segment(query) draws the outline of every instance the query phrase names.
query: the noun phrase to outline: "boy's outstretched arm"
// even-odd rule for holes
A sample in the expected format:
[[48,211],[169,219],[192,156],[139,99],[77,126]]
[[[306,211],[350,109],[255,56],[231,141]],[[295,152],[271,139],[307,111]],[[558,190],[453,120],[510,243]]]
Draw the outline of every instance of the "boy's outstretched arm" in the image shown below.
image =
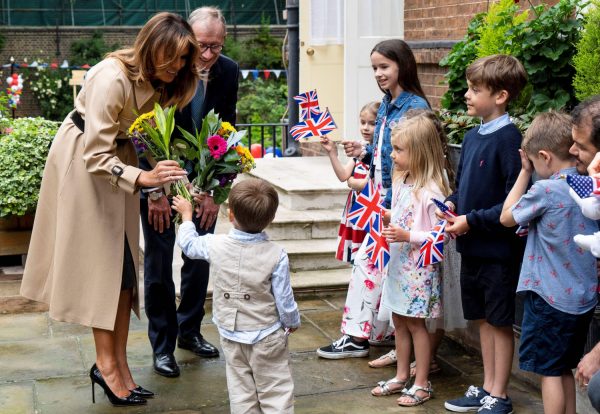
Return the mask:
[[208,234],[200,237],[196,231],[195,225],[192,220],[193,209],[191,203],[180,196],[173,197],[173,209],[181,214],[183,222],[179,227],[177,238],[178,244],[186,256],[193,259],[202,259],[210,262],[208,243],[213,234]]
[[274,297],[280,320],[284,328],[288,328],[289,332],[295,331],[300,325],[300,316],[297,304],[295,301],[291,285],[289,269],[289,261],[287,253],[282,250],[279,261],[273,272],[271,281],[272,285],[272,292]]
[[514,218],[512,211],[512,208],[526,192],[533,172],[533,167],[525,152],[521,149],[519,149],[522,167],[518,177],[507,197],[504,203],[500,217],[500,223],[506,227],[513,227],[518,224]]

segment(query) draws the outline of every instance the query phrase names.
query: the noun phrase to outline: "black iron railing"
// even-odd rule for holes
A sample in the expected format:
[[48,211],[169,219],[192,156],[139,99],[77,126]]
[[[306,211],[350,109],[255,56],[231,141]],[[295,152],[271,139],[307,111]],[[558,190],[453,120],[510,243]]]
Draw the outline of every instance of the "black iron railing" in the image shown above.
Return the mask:
[[275,157],[282,157],[285,151],[285,146],[288,129],[288,123],[264,123],[260,124],[236,124],[236,129],[241,130],[247,130],[247,146],[252,149],[252,144],[261,144],[260,152],[263,157],[268,154],[272,153]]

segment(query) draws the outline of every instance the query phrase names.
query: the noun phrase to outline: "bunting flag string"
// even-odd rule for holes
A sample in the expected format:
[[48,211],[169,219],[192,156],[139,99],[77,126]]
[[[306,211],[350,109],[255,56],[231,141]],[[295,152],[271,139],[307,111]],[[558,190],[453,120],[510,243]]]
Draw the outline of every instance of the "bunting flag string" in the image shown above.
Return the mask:
[[[25,61],[20,63],[10,63],[2,64],[2,68],[9,68],[12,66],[15,70],[20,69],[28,69],[32,68],[43,69],[49,68],[50,69],[82,69],[86,70],[92,67],[88,64],[80,65],[72,65],[66,60],[59,64],[57,60],[50,63],[40,63],[35,61],[30,64]],[[253,74],[250,79],[255,80],[261,78],[267,81],[273,75],[275,79],[279,79],[282,76],[287,76],[287,71],[283,69],[240,69],[240,72],[243,79],[247,79],[249,74]]]

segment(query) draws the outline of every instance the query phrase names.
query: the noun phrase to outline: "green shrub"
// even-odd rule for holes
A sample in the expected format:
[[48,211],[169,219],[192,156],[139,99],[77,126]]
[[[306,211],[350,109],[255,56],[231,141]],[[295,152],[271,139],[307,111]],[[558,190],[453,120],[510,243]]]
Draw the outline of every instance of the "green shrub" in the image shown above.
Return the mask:
[[525,111],[533,114],[551,109],[570,108],[577,103],[572,83],[575,72],[571,62],[576,51],[573,45],[577,43],[580,37],[583,19],[578,9],[584,3],[580,0],[561,0],[555,5],[546,9],[542,6],[536,6],[536,18],[515,28],[514,45],[514,54],[523,64],[528,75],[532,90],[531,98]]
[[445,76],[445,81],[448,85],[448,89],[441,99],[441,104],[443,108],[453,111],[462,110],[466,110],[466,106],[464,96],[467,90],[466,73],[467,66],[477,58],[477,45],[480,34],[480,29],[483,24],[485,13],[479,13],[470,22],[465,37],[461,41],[454,45],[449,54],[440,61],[439,66],[449,68]]
[[577,52],[573,59],[573,63],[575,71],[575,75],[573,79],[573,84],[577,98],[582,101],[589,97],[600,93],[600,0],[593,0],[591,5],[586,14],[582,35],[576,46]]
[[13,120],[4,120],[0,122],[0,145],[0,163],[3,167],[0,171],[0,217],[11,215],[22,215],[34,212],[37,204],[43,171],[50,145],[60,125],[59,123],[40,118],[18,118]]
[[244,69],[277,69],[283,66],[282,61],[281,48],[282,44],[281,40],[271,35],[270,30],[269,21],[263,16],[261,25],[253,36],[247,39],[237,42],[228,37],[225,42],[224,53],[239,63],[240,67]]
[[484,19],[484,24],[480,28],[480,38],[477,47],[478,57],[483,57],[495,54],[513,54],[512,30],[514,27],[523,23],[528,19],[528,10],[518,14],[519,7],[514,0],[501,0],[496,3],[494,2],[490,5],[489,10]]
[[79,66],[86,64],[92,66],[100,62],[108,52],[115,50],[119,48],[119,44],[107,45],[103,38],[103,34],[99,31],[95,31],[90,38],[86,38],[75,40],[71,45],[70,65]]
[[[285,79],[273,80],[264,80],[259,78],[255,80],[241,80],[238,93],[239,99],[237,105],[238,117],[237,122],[242,124],[273,123],[280,123],[285,113],[287,105],[287,86]],[[266,147],[268,142],[272,142],[272,130],[266,127],[265,132]],[[250,132],[252,137],[258,137],[260,133],[260,128],[255,127]],[[281,131],[279,128],[276,132],[276,139],[279,147],[281,144]],[[248,144],[247,138],[245,138],[243,143]]]

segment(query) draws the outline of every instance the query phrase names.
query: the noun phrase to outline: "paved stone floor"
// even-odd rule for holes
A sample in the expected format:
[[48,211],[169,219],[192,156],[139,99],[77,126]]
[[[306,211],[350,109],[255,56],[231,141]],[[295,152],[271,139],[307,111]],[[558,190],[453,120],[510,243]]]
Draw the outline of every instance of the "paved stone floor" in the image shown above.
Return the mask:
[[[154,374],[151,365],[151,351],[146,334],[146,320],[133,318],[128,350],[131,368],[138,383],[156,392],[158,396],[142,408],[116,408],[111,406],[98,386],[96,404],[91,403],[91,388],[88,373],[95,357],[91,331],[87,328],[49,320],[47,313],[0,315],[0,414],[35,413],[227,413],[228,407],[224,362],[223,358],[201,359],[189,352],[178,349],[175,353],[183,374],[178,378],[168,379]],[[439,358],[443,371],[430,377],[435,391],[435,398],[419,408],[401,408],[394,404],[397,396],[375,398],[368,391],[380,380],[391,378],[394,374],[393,368],[372,369],[367,366],[365,358],[334,361],[319,359],[314,351],[317,346],[324,345],[339,336],[339,322],[345,296],[343,292],[314,296],[305,296],[298,299],[302,315],[302,327],[289,338],[296,389],[296,413],[442,413],[444,399],[460,395],[469,384],[480,384],[482,380],[481,361],[448,340],[443,342]],[[528,385],[513,379],[510,386],[510,393],[515,405],[515,412],[521,414],[542,412],[540,393]],[[218,344],[218,335],[208,313],[201,331],[211,343]],[[372,348],[371,357],[386,353],[390,348]]]

